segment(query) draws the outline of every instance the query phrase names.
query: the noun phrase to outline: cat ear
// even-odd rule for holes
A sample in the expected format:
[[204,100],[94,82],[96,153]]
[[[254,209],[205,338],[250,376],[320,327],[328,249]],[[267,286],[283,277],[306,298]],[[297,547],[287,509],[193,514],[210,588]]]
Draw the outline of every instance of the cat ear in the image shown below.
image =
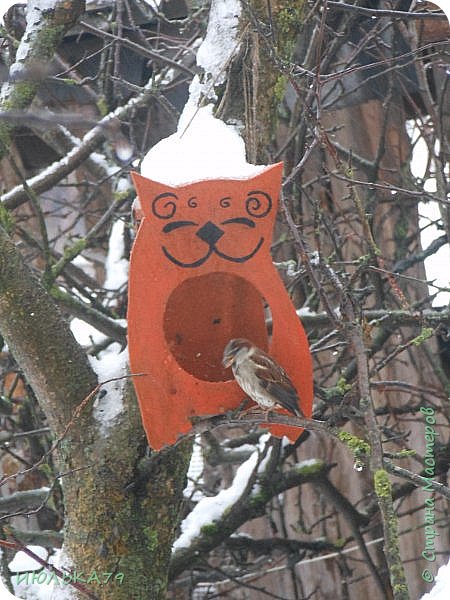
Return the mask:
[[256,176],[249,178],[258,188],[271,194],[272,195],[278,196],[281,185],[281,181],[283,170],[283,162],[279,162],[268,166]]
[[262,218],[267,216],[271,221],[277,213],[283,167],[283,162],[265,167],[263,171],[247,180],[247,189],[246,210],[252,218]]
[[134,217],[139,221],[145,216],[149,217],[151,216],[163,219],[169,219],[175,214],[178,197],[177,194],[177,189],[165,184],[160,183],[144,177],[136,172],[130,172],[137,194],[137,198],[133,206]]

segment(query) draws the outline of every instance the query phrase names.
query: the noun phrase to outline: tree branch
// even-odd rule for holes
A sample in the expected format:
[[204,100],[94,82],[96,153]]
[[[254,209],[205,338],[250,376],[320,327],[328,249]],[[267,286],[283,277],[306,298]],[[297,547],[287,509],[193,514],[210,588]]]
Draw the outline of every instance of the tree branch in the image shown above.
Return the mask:
[[437,19],[442,20],[447,18],[445,14],[442,11],[438,12],[414,12],[383,9],[372,9],[333,0],[327,0],[327,6],[340,10],[353,12],[371,17],[387,17],[409,19]]
[[[263,515],[268,501],[275,496],[291,488],[314,481],[327,474],[332,467],[320,461],[316,461],[314,465],[298,465],[287,472],[283,473],[272,465],[270,476],[268,472],[269,464],[257,478],[258,485],[255,486],[255,476],[251,480],[251,485],[247,487],[248,493],[244,495],[224,512],[220,518],[201,530],[199,534],[193,538],[189,546],[175,550],[172,558],[169,577],[173,579],[197,561],[200,557],[216,547],[247,521]],[[261,460],[256,465],[254,473],[257,473]]]
[[6,497],[0,499],[0,513],[7,514],[12,512],[17,513],[22,512],[33,511],[40,507],[47,500],[50,491],[49,488],[43,488],[39,489],[16,492]]
[[[46,78],[48,66],[58,46],[65,34],[76,22],[80,15],[84,12],[85,4],[84,0],[55,0],[53,6],[43,3],[38,0],[29,0],[27,7],[27,27],[18,48],[15,62],[11,67],[9,73],[9,81],[2,87],[0,99],[0,111],[22,110],[30,106],[41,83]],[[6,121],[0,124],[0,160],[8,151],[14,126]]]
[[17,248],[1,226],[0,229],[0,332],[31,385],[56,434],[61,433],[77,405],[97,385],[97,378],[89,364],[88,359],[74,337],[67,322],[62,316],[58,308],[24,261]]
[[[51,188],[84,162],[91,154],[108,136],[110,131],[114,131],[118,120],[125,119],[136,109],[147,106],[149,102],[155,95],[153,78],[151,78],[139,95],[131,99],[124,105],[119,107],[100,120],[97,125],[85,134],[80,143],[71,150],[61,159],[55,162],[40,173],[27,181],[28,188],[39,194]],[[3,195],[0,199],[8,209],[15,209],[29,199],[23,185],[18,185]]]

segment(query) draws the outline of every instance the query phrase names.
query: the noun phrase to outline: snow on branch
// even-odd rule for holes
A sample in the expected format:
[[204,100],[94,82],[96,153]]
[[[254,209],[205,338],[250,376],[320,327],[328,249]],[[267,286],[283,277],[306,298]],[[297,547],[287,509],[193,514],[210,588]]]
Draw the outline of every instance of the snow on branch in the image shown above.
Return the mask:
[[171,566],[171,578],[175,577],[195,562],[196,558],[205,554],[225,540],[246,522],[264,514],[266,505],[273,497],[286,490],[325,475],[331,467],[319,460],[310,460],[298,464],[283,474],[279,469],[279,460],[282,442],[265,433],[254,452],[237,470],[231,486],[219,492],[216,496],[202,498],[181,525],[182,535],[174,542]]
[[255,474],[258,464],[259,452],[255,451],[237,470],[231,486],[220,491],[216,496],[203,498],[181,524],[182,535],[174,542],[173,549],[176,553],[177,549],[189,547],[208,527],[212,526],[238,501],[248,494],[254,482]]
[[[110,130],[116,128],[117,122],[128,117],[131,113],[139,108],[147,106],[155,94],[153,81],[151,79],[136,97],[132,98],[124,105],[119,107],[102,118],[97,125],[87,132],[79,143],[62,158],[56,161],[37,175],[27,180],[27,187],[39,194],[49,189],[55,185],[84,162],[99,145],[108,137]],[[19,185],[3,195],[0,199],[8,209],[16,208],[29,199],[24,185]]]
[[190,95],[178,122],[177,132],[160,142],[150,150],[142,162],[141,174],[146,177],[166,184],[175,186],[201,179],[240,178],[254,176],[265,167],[249,164],[246,159],[245,144],[240,134],[238,125],[229,125],[213,116],[214,103],[217,99],[215,87],[225,82],[226,70],[239,48],[238,26],[241,13],[241,6],[239,0],[214,0],[212,3],[206,36],[197,52],[197,64],[203,71],[203,75],[194,77],[190,87]]

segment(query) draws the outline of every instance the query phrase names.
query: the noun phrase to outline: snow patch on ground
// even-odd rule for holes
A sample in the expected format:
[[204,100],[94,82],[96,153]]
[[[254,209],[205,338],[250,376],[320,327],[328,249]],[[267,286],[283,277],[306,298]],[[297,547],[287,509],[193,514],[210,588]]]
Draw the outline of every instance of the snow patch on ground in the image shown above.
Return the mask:
[[[51,571],[47,569],[42,570],[42,566],[25,553],[20,550],[9,564],[9,569],[20,574],[31,572],[30,576],[17,577],[13,574],[12,581],[16,596],[11,595],[0,579],[0,596],[1,600],[19,599],[30,600],[70,600],[75,597],[70,585],[61,583],[55,584],[56,577],[53,576]],[[57,549],[51,557],[48,557],[48,551],[43,547],[30,545],[26,547],[45,560],[48,558],[48,562],[63,571],[65,570],[70,571],[68,560],[62,549]],[[36,571],[36,575],[33,579],[33,571]]]
[[[42,568],[42,565],[27,554],[22,551],[18,551],[8,566],[11,571],[30,571],[40,569]],[[26,547],[41,559],[46,560],[48,555],[47,550],[40,546],[30,545]]]

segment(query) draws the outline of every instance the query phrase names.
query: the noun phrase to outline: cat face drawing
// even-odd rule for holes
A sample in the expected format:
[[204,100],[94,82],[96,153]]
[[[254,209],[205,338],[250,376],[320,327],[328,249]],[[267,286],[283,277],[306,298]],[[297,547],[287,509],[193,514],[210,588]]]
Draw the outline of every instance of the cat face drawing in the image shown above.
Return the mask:
[[186,269],[197,269],[207,263],[211,258],[233,263],[244,263],[251,259],[258,253],[265,242],[270,245],[273,222],[276,212],[273,197],[278,195],[277,180],[273,181],[274,171],[280,171],[279,166],[275,165],[252,178],[241,180],[207,180],[172,188],[147,179],[133,172],[133,179],[138,191],[143,216],[151,222],[154,233],[158,232],[161,240],[160,249],[167,260],[178,267]]
[[[133,379],[149,443],[155,450],[174,442],[191,428],[193,416],[217,414],[238,407],[244,395],[234,380],[231,371],[222,365],[222,351],[231,338],[244,337],[270,353],[284,366],[300,394],[304,415],[311,414],[312,390],[312,366],[306,336],[283,284],[273,265],[270,250],[282,173],[282,163],[268,167],[250,178],[205,180],[174,187],[157,182],[132,172],[140,204],[137,216],[140,222],[130,261],[128,320],[129,355],[132,373],[143,374]],[[277,435],[299,436],[300,430],[282,426],[271,426],[270,430]],[[272,331],[270,340],[266,323],[268,309],[272,317]]]

